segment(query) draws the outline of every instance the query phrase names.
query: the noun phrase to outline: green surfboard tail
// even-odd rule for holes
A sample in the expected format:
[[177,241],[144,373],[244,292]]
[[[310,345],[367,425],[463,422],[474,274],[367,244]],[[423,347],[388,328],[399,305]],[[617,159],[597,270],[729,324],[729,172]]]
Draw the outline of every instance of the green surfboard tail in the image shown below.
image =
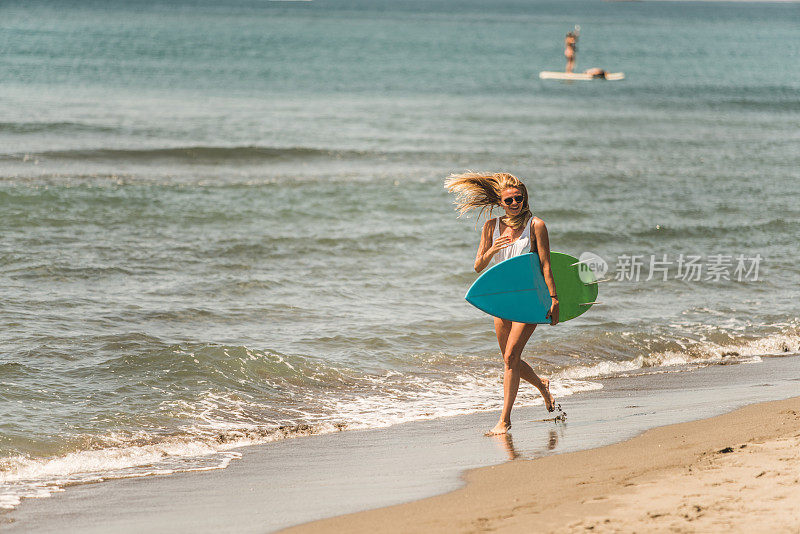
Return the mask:
[[577,258],[563,253],[551,252],[550,257],[550,262],[559,301],[559,322],[570,320],[586,312],[597,299],[598,293],[598,282],[594,274],[586,264],[581,264]]

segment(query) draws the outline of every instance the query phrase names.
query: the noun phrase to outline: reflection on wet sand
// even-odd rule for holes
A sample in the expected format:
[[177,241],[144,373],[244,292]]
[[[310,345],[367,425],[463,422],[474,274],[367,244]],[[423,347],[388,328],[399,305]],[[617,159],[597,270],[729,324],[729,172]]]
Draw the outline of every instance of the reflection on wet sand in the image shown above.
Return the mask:
[[548,442],[547,449],[551,451],[555,449],[558,443],[558,434],[555,429],[551,429],[549,432],[549,438]]
[[490,435],[499,446],[503,450],[507,453],[509,461],[515,459],[520,455],[515,449],[513,443],[513,437],[508,433],[500,434]]
[[[513,443],[513,436],[509,433],[503,434],[489,435],[498,444],[499,448],[507,454],[509,460],[517,459],[522,454],[516,450]],[[566,423],[562,421],[556,421],[556,427],[549,430],[545,447],[547,451],[554,451],[558,445],[560,436],[563,436],[563,432],[566,427]],[[538,454],[533,455],[538,457]]]

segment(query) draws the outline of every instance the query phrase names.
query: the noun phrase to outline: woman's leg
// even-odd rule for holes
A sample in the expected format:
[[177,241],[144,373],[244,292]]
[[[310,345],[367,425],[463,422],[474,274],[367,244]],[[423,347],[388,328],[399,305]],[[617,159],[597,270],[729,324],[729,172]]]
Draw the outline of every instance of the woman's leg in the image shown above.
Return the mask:
[[[549,390],[549,380],[545,378],[540,378],[527,363],[520,358],[519,365],[520,377],[530,383],[539,390],[544,400],[547,411],[553,411],[555,407],[555,402],[553,397]],[[497,337],[501,352],[501,354],[505,355],[509,335],[511,331],[512,323],[511,321],[494,317],[494,323]],[[534,330],[536,325],[532,325]]]
[[566,53],[567,62],[566,69],[565,69],[567,73],[572,73],[574,69],[575,63],[575,52],[568,49]]
[[555,410],[555,401],[549,389],[549,379],[539,377],[533,370],[524,360],[520,360],[520,377],[535,386],[540,392],[544,400],[545,406],[549,413]]
[[507,320],[496,317],[494,317],[494,325],[498,342],[500,348],[501,354],[505,354],[505,349],[507,342],[508,336],[510,332],[512,323],[510,320]]
[[[521,353],[537,325],[531,324],[512,322],[507,335],[503,355],[505,367],[504,372],[504,404],[500,422],[488,433],[493,434],[501,434],[507,432],[511,426],[510,417],[512,407],[516,397],[519,385]],[[497,333],[499,342],[503,333],[498,329]]]

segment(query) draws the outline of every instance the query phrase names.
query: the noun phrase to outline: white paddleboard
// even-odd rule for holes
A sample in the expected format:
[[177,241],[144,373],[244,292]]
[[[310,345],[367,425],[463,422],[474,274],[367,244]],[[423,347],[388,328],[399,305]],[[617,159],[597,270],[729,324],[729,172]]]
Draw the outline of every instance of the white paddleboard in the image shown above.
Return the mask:
[[539,74],[540,79],[571,80],[603,80],[614,81],[623,80],[625,77],[624,73],[620,72],[612,73],[606,73],[605,77],[597,77],[590,74],[582,73],[570,73],[554,71],[541,71]]

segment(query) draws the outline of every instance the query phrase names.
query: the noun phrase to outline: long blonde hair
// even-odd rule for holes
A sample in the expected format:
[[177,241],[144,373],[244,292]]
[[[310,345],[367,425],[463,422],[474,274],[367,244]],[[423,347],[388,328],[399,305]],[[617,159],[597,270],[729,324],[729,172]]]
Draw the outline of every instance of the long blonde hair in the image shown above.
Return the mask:
[[522,210],[514,217],[503,216],[501,220],[508,226],[517,229],[523,226],[528,219],[532,217],[532,213],[529,207],[529,199],[527,189],[523,183],[516,177],[508,173],[477,173],[472,171],[461,174],[452,174],[444,181],[444,187],[450,192],[456,195],[454,203],[459,212],[459,217],[474,209],[479,209],[478,219],[487,212],[490,217],[494,207],[500,205],[502,192],[506,189],[513,187],[521,190],[524,198]]

